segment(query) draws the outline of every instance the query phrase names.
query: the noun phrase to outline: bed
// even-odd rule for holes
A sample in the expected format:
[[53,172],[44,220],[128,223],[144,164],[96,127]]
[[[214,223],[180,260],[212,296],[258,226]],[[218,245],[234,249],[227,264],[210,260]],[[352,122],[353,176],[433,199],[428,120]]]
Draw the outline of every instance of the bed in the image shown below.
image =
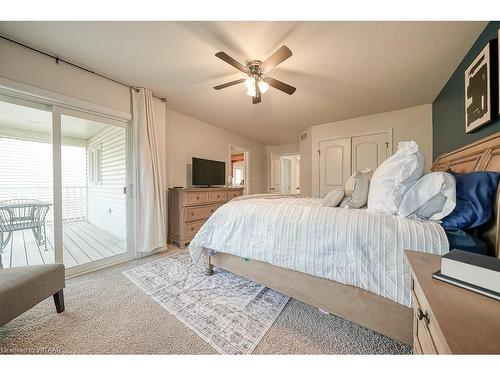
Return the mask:
[[[404,259],[404,250],[408,249],[443,255],[449,250],[445,233],[439,224],[412,220],[395,216],[372,213],[365,210],[347,210],[338,208],[322,207],[318,199],[285,197],[274,199],[261,196],[255,198],[231,202],[221,207],[200,230],[189,246],[193,259],[198,260],[204,252],[207,256],[207,270],[211,274],[214,265],[280,291],[292,297],[406,343],[412,344],[412,330],[411,288],[409,270]],[[457,172],[464,172],[485,170],[500,171],[500,132],[440,157],[434,163],[432,170],[439,171],[451,169]],[[477,232],[477,236],[486,240],[498,255],[498,216]]]

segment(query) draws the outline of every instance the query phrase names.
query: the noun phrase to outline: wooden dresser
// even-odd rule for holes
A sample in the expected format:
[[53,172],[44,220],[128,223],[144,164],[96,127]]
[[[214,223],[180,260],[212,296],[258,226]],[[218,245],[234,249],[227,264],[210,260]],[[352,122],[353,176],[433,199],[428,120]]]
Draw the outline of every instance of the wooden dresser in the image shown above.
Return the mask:
[[441,256],[412,251],[405,251],[411,268],[412,282],[412,300],[414,309],[413,330],[413,353],[418,354],[450,354],[461,353],[476,354],[493,353],[500,354],[500,302],[493,299],[432,278],[432,273],[440,269]]
[[230,200],[243,194],[244,188],[169,188],[168,195],[169,202],[168,211],[168,241],[177,244],[182,248],[189,243],[201,227],[216,209]]

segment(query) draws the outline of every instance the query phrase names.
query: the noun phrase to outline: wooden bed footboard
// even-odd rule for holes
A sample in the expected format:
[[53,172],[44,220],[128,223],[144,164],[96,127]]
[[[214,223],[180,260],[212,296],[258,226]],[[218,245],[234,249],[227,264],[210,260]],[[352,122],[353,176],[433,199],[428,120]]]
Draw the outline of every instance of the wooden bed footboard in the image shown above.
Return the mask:
[[365,290],[353,286],[341,284],[330,280],[279,267],[263,262],[247,259],[224,253],[219,253],[208,258],[207,267],[207,275],[213,274],[214,265],[263,285],[281,292],[298,300],[363,326],[412,346],[412,328],[413,310],[409,308]]

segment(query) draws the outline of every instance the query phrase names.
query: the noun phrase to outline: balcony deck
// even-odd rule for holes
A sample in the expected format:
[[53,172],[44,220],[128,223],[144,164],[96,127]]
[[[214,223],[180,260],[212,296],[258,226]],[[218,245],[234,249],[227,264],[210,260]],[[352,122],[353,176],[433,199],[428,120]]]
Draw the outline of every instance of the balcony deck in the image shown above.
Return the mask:
[[[78,222],[68,222],[63,224],[63,257],[64,263],[67,268],[116,255],[126,252],[126,242],[118,238],[96,226],[85,221]],[[13,232],[11,241],[4,250],[1,260],[4,268],[41,264],[49,264],[54,262],[54,252],[53,241],[54,235],[52,226],[46,226],[47,242],[47,251],[44,246],[38,248],[31,230]]]

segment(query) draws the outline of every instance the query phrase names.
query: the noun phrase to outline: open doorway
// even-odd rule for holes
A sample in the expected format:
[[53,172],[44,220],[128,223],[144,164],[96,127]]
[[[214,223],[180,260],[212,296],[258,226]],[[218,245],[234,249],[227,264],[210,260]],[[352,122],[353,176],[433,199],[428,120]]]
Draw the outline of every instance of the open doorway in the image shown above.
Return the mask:
[[248,172],[249,172],[248,165],[248,150],[240,147],[235,146],[231,146],[230,149],[231,171],[229,176],[228,181],[231,187],[244,187],[244,194],[248,194],[248,187],[249,183]]
[[300,194],[300,155],[296,154],[285,155],[271,154],[271,180],[269,190],[271,193],[292,194]]

